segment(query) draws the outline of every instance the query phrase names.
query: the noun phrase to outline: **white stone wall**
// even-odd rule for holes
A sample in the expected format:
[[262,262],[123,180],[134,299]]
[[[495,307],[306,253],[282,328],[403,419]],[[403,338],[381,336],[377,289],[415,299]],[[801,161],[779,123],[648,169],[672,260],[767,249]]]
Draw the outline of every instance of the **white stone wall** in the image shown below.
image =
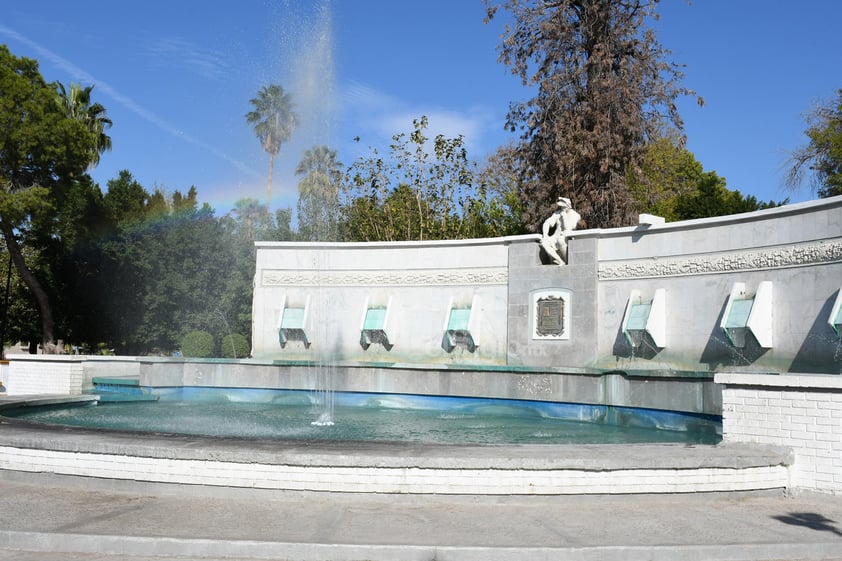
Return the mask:
[[[654,368],[697,371],[806,372],[831,374],[842,371],[842,358],[838,351],[839,339],[827,322],[835,299],[842,284],[842,196],[749,213],[641,227],[583,231],[570,243],[573,252],[577,243],[595,239],[597,246],[598,309],[595,321],[598,333],[597,367],[629,370]],[[762,282],[771,282],[771,348],[761,348],[753,335],[748,336],[745,347],[735,348],[719,326],[734,283],[742,283],[749,295],[754,295]],[[665,290],[665,348],[654,349],[649,341],[634,351],[624,340],[621,331],[624,308],[634,290],[646,301],[652,299],[657,289]]]
[[0,393],[6,393],[7,389],[8,381],[8,361],[2,360],[0,363],[0,387]]
[[9,355],[7,395],[25,395],[54,394],[77,395],[82,393],[83,379],[83,364],[77,357],[65,356],[58,356],[47,358],[43,355],[36,355],[37,359],[29,355]]
[[791,484],[792,488],[835,493],[842,493],[842,376],[826,375],[770,375],[725,373],[716,375],[716,382],[723,385],[723,436],[725,442],[761,443],[791,447],[795,457]]
[[[509,244],[522,242],[522,237],[474,240],[454,240],[429,242],[323,243],[258,242],[252,323],[252,356],[261,359],[314,360],[324,359],[369,362],[455,363],[506,364]],[[477,348],[470,351],[460,347],[451,352],[443,347],[444,326],[451,306],[462,308],[476,305],[472,312]],[[378,343],[364,349],[360,344],[360,329],[367,302],[369,306],[389,307],[386,333],[393,348],[387,349]],[[282,347],[278,338],[278,324],[283,305],[290,307],[308,307],[305,330],[310,346],[292,339]],[[535,244],[533,237],[526,237],[526,243]]]
[[[575,231],[569,245],[569,263],[562,267],[542,263],[537,234],[494,239],[421,242],[333,243],[258,242],[252,321],[253,358],[274,360],[319,360],[326,355],[335,361],[424,364],[478,364],[630,371],[649,370],[705,372],[723,371],[839,373],[842,369],[838,336],[827,322],[842,283],[842,196],[736,215],[637,227]],[[742,283],[751,297],[762,283],[771,283],[771,334],[762,345],[750,334],[744,347],[736,348],[719,326],[734,283]],[[663,346],[657,348],[649,341],[635,349],[626,342],[622,332],[624,311],[632,292],[648,302],[659,289],[664,293]],[[450,301],[463,307],[477,296],[482,343],[475,352],[442,350],[443,326]],[[534,292],[563,291],[570,296],[570,330],[567,338],[548,340],[533,336]],[[377,344],[361,349],[359,328],[366,301],[381,306],[391,300],[389,338],[395,346],[390,351]],[[300,308],[309,299],[311,307],[306,328],[311,346],[294,341],[282,348],[278,340],[278,322],[284,301]]]

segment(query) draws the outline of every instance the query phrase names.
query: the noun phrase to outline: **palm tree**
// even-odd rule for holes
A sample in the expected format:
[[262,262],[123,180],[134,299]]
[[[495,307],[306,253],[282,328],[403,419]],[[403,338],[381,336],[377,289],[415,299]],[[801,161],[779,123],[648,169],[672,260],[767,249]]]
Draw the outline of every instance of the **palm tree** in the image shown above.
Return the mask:
[[299,233],[303,239],[313,241],[338,241],[339,202],[338,197],[338,189],[342,173],[342,165],[337,158],[337,152],[324,145],[318,145],[306,151],[295,170],[295,174],[303,177],[298,186],[299,194],[298,209]]
[[307,175],[314,172],[319,172],[329,177],[334,184],[340,180],[342,171],[342,165],[337,158],[337,152],[324,145],[316,145],[311,149],[306,150],[295,170],[295,175]]
[[100,155],[106,151],[110,151],[112,147],[112,141],[105,131],[112,126],[112,121],[107,117],[105,108],[99,103],[91,103],[91,93],[94,87],[93,85],[83,88],[78,84],[71,83],[69,92],[59,82],[59,101],[67,117],[82,122],[94,136],[95,142],[90,151],[88,169],[95,167],[100,162]]
[[272,84],[264,87],[258,92],[258,96],[250,100],[255,109],[246,114],[247,121],[253,128],[263,148],[269,155],[269,170],[267,184],[267,190],[266,207],[270,209],[270,204],[274,159],[279,152],[281,144],[289,139],[297,123],[297,118],[293,110],[293,104],[290,95],[284,92],[283,88],[279,85]]

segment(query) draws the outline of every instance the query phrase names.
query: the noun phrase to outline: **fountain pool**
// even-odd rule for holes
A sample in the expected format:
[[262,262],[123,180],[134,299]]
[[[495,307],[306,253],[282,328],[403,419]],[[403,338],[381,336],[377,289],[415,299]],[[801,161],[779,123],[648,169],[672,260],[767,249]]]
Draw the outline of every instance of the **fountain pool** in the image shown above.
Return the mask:
[[335,425],[319,426],[322,394],[307,391],[185,387],[150,389],[159,400],[110,403],[90,406],[28,407],[3,414],[38,422],[91,428],[230,437],[303,440],[390,441],[441,444],[599,444],[673,442],[692,444],[713,444],[721,441],[721,423],[719,417],[622,407],[515,400],[340,392],[333,396]]

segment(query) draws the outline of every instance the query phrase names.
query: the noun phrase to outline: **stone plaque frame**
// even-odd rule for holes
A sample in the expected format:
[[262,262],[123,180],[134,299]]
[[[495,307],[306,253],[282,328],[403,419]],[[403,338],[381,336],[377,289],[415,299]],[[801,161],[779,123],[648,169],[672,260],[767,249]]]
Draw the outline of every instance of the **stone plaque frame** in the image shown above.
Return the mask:
[[531,296],[530,315],[530,322],[533,340],[570,340],[571,326],[570,320],[571,298],[571,291],[559,289],[546,289],[533,292]]

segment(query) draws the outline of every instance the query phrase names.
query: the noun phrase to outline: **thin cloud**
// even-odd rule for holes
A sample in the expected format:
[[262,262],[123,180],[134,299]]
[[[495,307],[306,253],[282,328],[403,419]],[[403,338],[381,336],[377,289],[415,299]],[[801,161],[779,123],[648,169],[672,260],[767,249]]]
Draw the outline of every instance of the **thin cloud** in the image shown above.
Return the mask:
[[484,142],[485,138],[497,137],[502,127],[502,121],[490,109],[480,106],[475,106],[464,110],[438,106],[423,106],[410,104],[365,84],[354,82],[341,89],[341,107],[344,114],[351,117],[352,122],[364,124],[365,130],[360,130],[358,135],[372,138],[360,138],[365,145],[384,145],[389,143],[394,134],[411,133],[413,120],[426,115],[429,122],[425,133],[428,138],[432,139],[441,134],[448,138],[455,138],[462,134],[471,157],[477,159],[496,147]]
[[201,148],[231,164],[242,172],[255,177],[262,176],[245,164],[231,157],[212,146],[189,135],[140,105],[105,82],[98,80],[92,75],[79,67],[48,49],[11,29],[0,24],[0,35],[4,35],[26,46],[35,52],[41,59],[46,60],[70,76],[72,81],[90,84],[96,84],[96,90],[109,97],[133,113],[170,135]]
[[176,66],[208,79],[219,79],[228,74],[230,65],[224,54],[210,49],[203,48],[193,43],[177,37],[157,39],[145,49],[151,57],[151,63],[154,68],[164,68]]

